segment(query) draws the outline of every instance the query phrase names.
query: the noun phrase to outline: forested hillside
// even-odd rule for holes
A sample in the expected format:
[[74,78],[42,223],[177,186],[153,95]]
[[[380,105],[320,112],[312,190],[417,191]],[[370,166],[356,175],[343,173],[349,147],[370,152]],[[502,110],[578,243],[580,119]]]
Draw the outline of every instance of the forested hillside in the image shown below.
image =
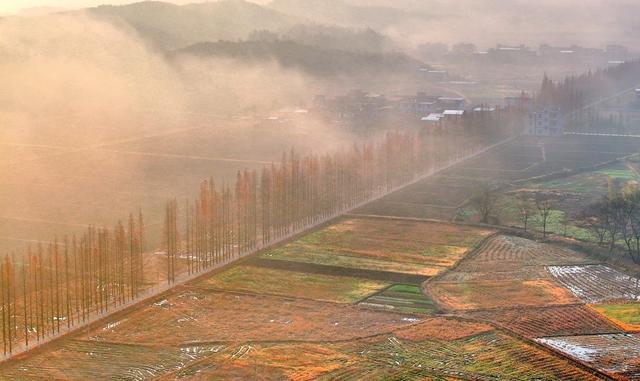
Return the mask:
[[191,55],[214,58],[228,58],[245,63],[263,63],[273,61],[286,68],[296,69],[315,76],[325,77],[330,76],[376,74],[409,74],[414,73],[426,64],[400,53],[381,53],[351,52],[334,49],[325,49],[302,44],[292,41],[281,41],[262,41],[230,42],[224,41],[199,43],[180,50],[174,54],[178,56]]

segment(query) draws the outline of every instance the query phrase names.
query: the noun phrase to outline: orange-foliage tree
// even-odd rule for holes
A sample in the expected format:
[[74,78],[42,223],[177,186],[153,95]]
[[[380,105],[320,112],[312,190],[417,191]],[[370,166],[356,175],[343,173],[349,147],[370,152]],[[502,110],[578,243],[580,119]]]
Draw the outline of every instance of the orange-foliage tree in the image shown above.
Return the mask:
[[[216,185],[212,179],[202,182],[196,199],[185,203],[181,219],[176,199],[169,201],[165,208],[163,243],[166,260],[166,282],[170,284],[187,274],[197,274],[236,259],[242,255],[273,243],[410,182],[465,157],[510,134],[520,122],[522,111],[506,109],[488,113],[469,113],[461,118],[443,122],[415,131],[389,133],[378,142],[367,142],[329,154],[302,156],[293,151],[283,154],[281,162],[266,166],[259,171],[239,170],[234,184],[223,183]],[[137,217],[130,214],[127,223],[118,222],[112,229],[90,227],[81,235],[29,248],[19,261],[8,255],[0,257],[0,317],[4,355],[10,355],[19,348],[32,347],[55,335],[74,328],[138,299],[156,283],[162,281],[156,259],[160,256],[143,256],[147,245],[143,217],[141,212]]]

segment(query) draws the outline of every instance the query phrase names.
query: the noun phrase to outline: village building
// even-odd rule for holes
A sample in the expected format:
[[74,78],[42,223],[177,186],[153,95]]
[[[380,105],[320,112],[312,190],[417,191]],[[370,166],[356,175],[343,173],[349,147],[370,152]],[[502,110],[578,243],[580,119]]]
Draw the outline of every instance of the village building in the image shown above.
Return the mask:
[[525,135],[538,136],[562,136],[564,133],[564,117],[559,109],[546,108],[542,110],[529,112],[524,133]]

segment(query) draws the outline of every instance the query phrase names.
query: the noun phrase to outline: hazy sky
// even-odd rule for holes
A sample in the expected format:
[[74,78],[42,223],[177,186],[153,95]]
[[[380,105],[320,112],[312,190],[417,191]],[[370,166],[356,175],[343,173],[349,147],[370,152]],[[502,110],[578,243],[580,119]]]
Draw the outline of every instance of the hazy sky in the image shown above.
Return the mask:
[[[45,6],[50,7],[75,8],[95,6],[103,4],[122,4],[138,2],[134,0],[0,0],[0,13],[17,13],[22,9],[36,7],[41,7]],[[206,0],[164,0],[164,1],[176,3],[207,2]]]

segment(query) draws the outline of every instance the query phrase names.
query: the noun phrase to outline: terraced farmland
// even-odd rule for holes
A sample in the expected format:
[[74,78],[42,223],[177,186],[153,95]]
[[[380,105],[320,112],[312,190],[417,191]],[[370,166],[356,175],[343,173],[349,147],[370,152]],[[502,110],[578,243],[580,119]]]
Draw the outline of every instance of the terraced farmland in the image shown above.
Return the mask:
[[68,380],[85,380],[108,379],[143,380],[156,378],[171,371],[177,370],[201,359],[220,355],[227,347],[220,345],[210,345],[179,347],[165,347],[130,344],[119,344],[94,341],[88,341],[69,339],[45,353],[39,353],[30,357],[26,363],[19,362],[2,367],[2,379],[29,380],[42,380],[45,374],[47,379]]
[[263,254],[262,258],[335,266],[344,268],[376,270],[426,276],[433,276],[456,264],[468,251],[493,232],[489,229],[485,229],[424,222],[378,218],[348,218],[340,222],[305,236],[293,242]]
[[632,334],[607,334],[603,335],[570,336],[543,338],[538,339],[537,341],[552,348],[559,350],[569,356],[618,376],[623,379],[634,380],[640,379],[640,337]]
[[319,378],[325,380],[397,379],[402,380],[446,379],[486,380],[495,379],[530,380],[536,379],[553,380],[582,380],[599,379],[562,360],[495,331],[490,331],[459,339],[442,341],[438,340],[412,341],[392,336],[355,346],[351,353],[356,356],[356,362]]
[[529,338],[550,336],[580,335],[610,333],[621,333],[621,330],[594,311],[584,305],[565,305],[567,306],[547,307],[517,308],[498,310],[484,310],[472,312],[466,315],[475,319],[491,322]]
[[585,265],[583,266],[549,266],[549,271],[558,281],[564,285],[577,297],[586,303],[598,303],[617,300],[636,301],[640,301],[640,279],[627,275],[609,267],[602,265]]
[[420,287],[411,285],[394,285],[370,297],[359,303],[360,306],[376,309],[398,312],[428,314],[432,313],[435,309],[432,301],[423,294]]
[[[0,366],[1,380],[35,379],[44,371],[54,379],[84,380],[97,378],[98,369],[110,368],[106,378],[143,380],[150,379],[317,379],[558,380],[602,379],[559,353],[576,357],[567,348],[585,348],[592,356],[583,360],[595,369],[634,377],[640,367],[630,356],[617,354],[623,350],[636,355],[638,337],[625,334],[619,320],[629,319],[635,309],[618,307],[620,298],[631,301],[636,293],[627,284],[635,279],[606,269],[581,253],[552,245],[495,233],[494,229],[403,219],[351,215],[293,241],[178,288],[22,358]],[[367,208],[403,204],[388,214],[394,217],[400,209],[422,218],[423,208],[440,209],[450,216],[480,177],[509,181],[553,169],[583,165],[578,147],[566,155],[557,153],[553,142],[545,142],[545,156],[539,142],[523,140],[501,148],[478,161],[453,168],[424,184],[417,184]],[[619,153],[603,153],[592,160],[603,160]],[[522,337],[547,345],[547,352]],[[607,305],[586,306],[594,301],[609,301]],[[494,167],[482,170],[482,162]]]
[[568,304],[572,304],[577,301],[568,291],[549,280],[529,280],[525,281],[515,280],[505,280],[501,281],[487,281],[456,283],[437,282],[430,287],[431,296],[445,309],[457,311],[462,310],[469,310],[502,308],[518,306],[550,306]]
[[593,305],[592,308],[617,325],[621,327],[628,332],[640,332],[640,303],[628,303],[606,304]]
[[340,303],[351,303],[357,301],[386,287],[391,285],[388,283],[357,278],[319,274],[310,274],[301,272],[280,270],[254,266],[239,265],[197,283],[197,286],[207,289],[274,295]]
[[560,138],[529,138],[521,137],[475,158],[448,169],[434,177],[399,191],[380,200],[360,208],[357,213],[364,214],[448,220],[460,217],[458,209],[472,196],[476,185],[480,182],[489,182],[503,184],[530,179],[545,175],[584,168],[607,162],[639,152],[639,139],[589,136],[567,136]]
[[[146,304],[124,317],[110,322],[87,334],[79,336],[85,340],[127,343],[132,341],[150,345],[171,345],[178,346],[205,343],[303,340],[310,341],[329,341],[353,339],[383,333],[406,325],[421,319],[404,319],[402,315],[384,313],[354,306],[264,295],[249,295],[226,292],[216,292],[190,287],[161,300]],[[171,335],[165,335],[168,326],[174,329]]]
[[429,284],[428,288],[431,295],[443,308],[453,310],[469,310],[511,307],[534,307],[572,304],[578,301],[569,291],[554,282],[544,270],[547,263],[583,263],[588,260],[585,256],[575,252],[521,238],[500,235],[490,238],[475,252],[465,259],[453,270]]

